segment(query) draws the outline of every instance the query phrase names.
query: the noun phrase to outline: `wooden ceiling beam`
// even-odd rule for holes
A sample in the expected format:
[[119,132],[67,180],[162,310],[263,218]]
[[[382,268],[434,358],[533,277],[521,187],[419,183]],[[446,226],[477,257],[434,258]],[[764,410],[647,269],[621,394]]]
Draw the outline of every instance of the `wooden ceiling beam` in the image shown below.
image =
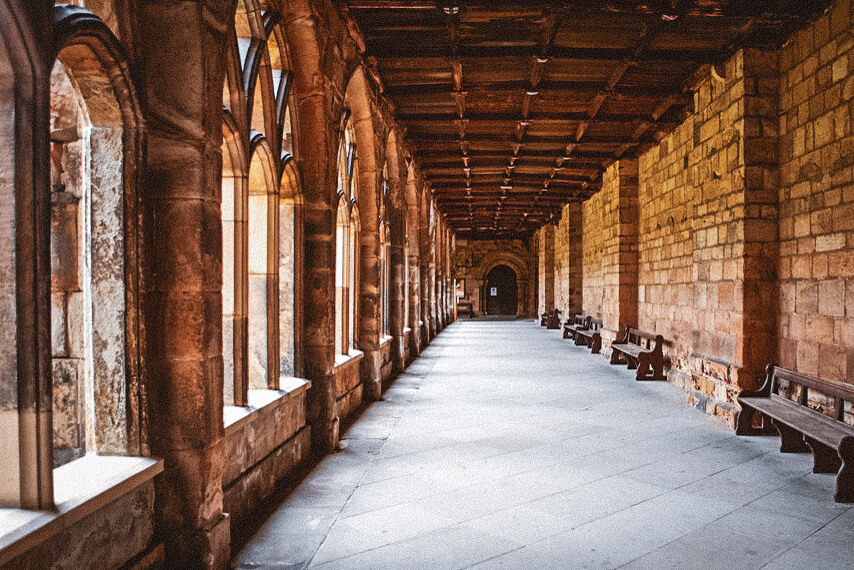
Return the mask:
[[[432,95],[447,96],[444,100],[450,102],[452,94],[458,91],[452,83],[437,83],[397,84],[386,82],[384,92],[391,97],[424,96],[426,101],[432,101],[428,97]],[[658,84],[649,86],[637,85],[612,88],[613,96],[626,99],[637,98],[657,98],[684,94],[682,87],[677,81],[667,85]],[[579,95],[599,93],[602,89],[602,83],[598,81],[541,81],[536,88],[541,93],[570,93]],[[498,98],[506,97],[529,87],[528,81],[496,81],[490,82],[468,83],[463,90],[468,93],[488,93]]]
[[[376,57],[382,66],[390,66],[394,60],[417,59],[431,64],[433,60],[448,60],[447,48],[439,45],[419,45],[419,42],[379,41],[370,42],[370,37],[365,56]],[[611,61],[623,61],[629,57],[631,49],[604,46],[600,48],[587,48],[552,46],[550,50],[550,59],[556,62],[570,63],[576,61],[606,62]],[[483,59],[532,58],[540,55],[539,45],[503,46],[459,45],[456,57],[467,59]],[[639,63],[671,62],[698,63],[713,62],[719,54],[719,50],[656,48],[645,53],[636,60]]]

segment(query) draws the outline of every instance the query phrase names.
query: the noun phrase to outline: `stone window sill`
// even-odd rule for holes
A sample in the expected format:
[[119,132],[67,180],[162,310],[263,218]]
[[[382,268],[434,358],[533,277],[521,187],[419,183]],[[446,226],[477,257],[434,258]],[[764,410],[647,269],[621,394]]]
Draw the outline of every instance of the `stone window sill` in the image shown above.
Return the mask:
[[334,372],[343,367],[352,362],[360,361],[363,356],[363,352],[356,349],[351,349],[348,354],[336,354],[335,357]]
[[8,508],[0,508],[0,566],[44,542],[103,507],[151,480],[163,470],[163,460],[141,457],[105,456],[90,454],[55,469],[53,473],[56,510],[51,512]]
[[279,406],[285,401],[296,397],[310,388],[312,383],[304,379],[292,377],[280,377],[280,390],[261,389],[248,391],[248,406],[225,406],[223,412],[225,429],[239,429],[241,425],[250,422],[253,415],[266,408]]
[[383,347],[388,344],[392,341],[393,337],[388,335],[383,335],[380,340],[380,346]]
[[412,330],[411,327],[404,327],[402,331],[403,336],[411,334]]

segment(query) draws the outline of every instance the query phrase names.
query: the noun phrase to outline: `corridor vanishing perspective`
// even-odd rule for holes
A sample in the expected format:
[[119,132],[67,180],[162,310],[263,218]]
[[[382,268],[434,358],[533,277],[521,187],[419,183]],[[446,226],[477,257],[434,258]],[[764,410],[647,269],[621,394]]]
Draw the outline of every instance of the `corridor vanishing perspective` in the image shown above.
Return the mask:
[[0,0],[0,570],[225,570],[229,568],[432,568],[721,567],[851,567],[854,493],[854,0]]
[[634,375],[528,321],[466,321],[450,325],[384,395],[386,400],[372,404],[342,437],[342,450],[323,459],[271,516],[235,558],[235,568],[416,569],[720,568],[849,569],[854,530],[854,507],[833,502],[834,475],[814,475],[808,454],[780,454],[776,437],[742,438],[708,416],[684,406],[684,392],[668,383],[635,383]]

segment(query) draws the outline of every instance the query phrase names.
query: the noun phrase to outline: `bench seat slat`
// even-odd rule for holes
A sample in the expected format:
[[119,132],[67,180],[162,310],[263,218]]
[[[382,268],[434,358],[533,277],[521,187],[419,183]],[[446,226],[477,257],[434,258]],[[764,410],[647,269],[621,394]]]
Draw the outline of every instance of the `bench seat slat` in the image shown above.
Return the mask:
[[[854,391],[848,384],[812,377],[774,365],[769,364],[764,385],[759,390],[744,391],[737,397],[742,409],[736,419],[736,433],[740,435],[764,435],[779,432],[781,439],[781,452],[812,451],[814,460],[813,472],[818,473],[836,473],[836,492],[834,498],[837,502],[854,503],[854,427],[842,421],[844,402],[854,403]],[[836,419],[809,406],[803,393],[807,388],[834,397]],[[781,379],[802,387],[801,397],[797,402],[779,394]]]
[[774,394],[770,398],[760,397],[748,397],[739,399],[755,409],[776,420],[784,423],[829,447],[838,448],[844,436],[854,436],[854,427],[849,426],[790,400]]

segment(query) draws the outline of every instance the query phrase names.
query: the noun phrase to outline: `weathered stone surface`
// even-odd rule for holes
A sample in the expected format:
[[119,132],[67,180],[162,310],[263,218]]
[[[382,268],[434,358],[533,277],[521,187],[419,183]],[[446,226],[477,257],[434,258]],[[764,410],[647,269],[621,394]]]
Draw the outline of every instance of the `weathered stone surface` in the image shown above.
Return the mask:
[[122,496],[64,530],[3,567],[12,570],[34,570],[68,568],[119,568],[151,546],[155,525],[154,512],[155,492],[153,483],[149,482],[130,493]]

